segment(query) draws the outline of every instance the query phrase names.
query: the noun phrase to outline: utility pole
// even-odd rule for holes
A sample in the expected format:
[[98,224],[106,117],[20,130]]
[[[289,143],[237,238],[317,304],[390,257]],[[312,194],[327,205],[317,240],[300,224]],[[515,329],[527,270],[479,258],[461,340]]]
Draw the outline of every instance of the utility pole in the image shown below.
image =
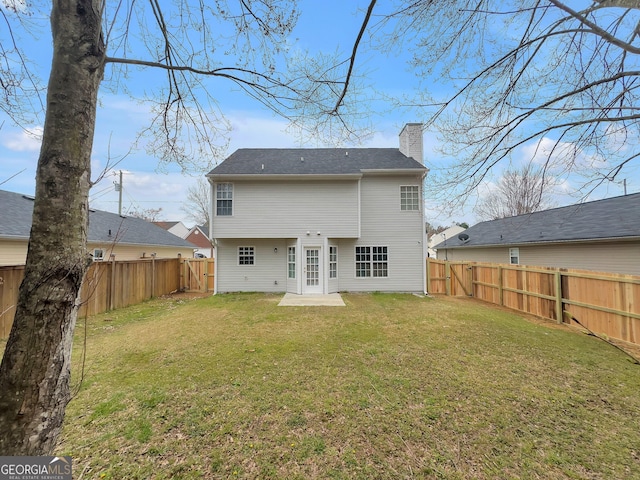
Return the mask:
[[115,188],[115,190],[119,192],[119,202],[118,213],[121,217],[122,213],[122,197],[123,183],[122,185],[123,177],[123,173],[121,169],[119,172],[119,183],[114,182]]

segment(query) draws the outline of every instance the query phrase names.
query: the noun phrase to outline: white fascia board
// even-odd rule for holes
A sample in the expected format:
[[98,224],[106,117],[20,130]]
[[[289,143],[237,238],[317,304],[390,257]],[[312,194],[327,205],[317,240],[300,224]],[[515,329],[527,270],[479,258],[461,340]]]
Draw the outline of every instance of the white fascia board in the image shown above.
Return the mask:
[[496,247],[515,247],[536,246],[540,246],[562,244],[598,243],[609,243],[613,241],[626,242],[640,241],[640,236],[633,236],[631,237],[605,237],[589,239],[548,240],[544,241],[509,243],[492,244],[462,245],[437,245],[431,248],[440,249],[460,249]]
[[401,176],[410,175],[414,175],[422,177],[426,175],[429,170],[425,167],[424,169],[410,168],[412,169],[362,169],[361,172],[365,175],[376,175],[385,176],[396,175]]
[[362,174],[218,174],[209,176],[214,182],[219,181],[239,181],[246,180],[253,181],[257,180],[264,181],[280,181],[284,180],[289,181],[303,181],[326,180],[358,180],[362,178]]

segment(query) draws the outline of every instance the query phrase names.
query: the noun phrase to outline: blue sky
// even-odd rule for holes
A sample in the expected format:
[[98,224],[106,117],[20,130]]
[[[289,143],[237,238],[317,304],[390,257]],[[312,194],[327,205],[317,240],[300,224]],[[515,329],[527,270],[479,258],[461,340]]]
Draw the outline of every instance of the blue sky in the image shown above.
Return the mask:
[[[191,225],[181,208],[188,187],[195,183],[198,173],[191,176],[182,174],[178,166],[170,166],[159,172],[157,158],[145,151],[144,144],[129,153],[139,130],[147,125],[149,119],[148,106],[121,94],[114,95],[104,87],[101,91],[92,159],[93,179],[104,169],[108,161],[126,157],[91,190],[91,207],[116,212],[119,198],[114,186],[118,169],[124,172],[123,208],[141,210],[162,208],[161,218],[167,220],[182,220]],[[338,48],[346,57],[359,30],[368,1],[358,0],[349,2],[306,0],[300,3],[302,14],[289,43],[301,49],[334,51]],[[231,128],[227,156],[238,148],[253,147],[274,148],[297,147],[296,137],[287,131],[287,122],[275,116],[259,104],[234,90],[232,86],[216,82],[216,98]],[[38,136],[43,125],[36,121],[25,130],[12,125],[7,118],[0,115],[0,188],[33,195],[35,170],[40,144]],[[396,52],[386,55],[368,52],[364,43],[357,62],[358,72],[367,72],[367,82],[388,94],[396,94],[415,85],[415,78],[408,65],[408,57]],[[372,117],[375,133],[359,146],[368,147],[398,147],[398,132],[404,123],[422,120],[417,113],[391,110]],[[45,27],[39,39],[25,40],[33,42],[27,50],[45,82],[51,59],[49,33]],[[476,222],[471,209],[442,212],[427,198],[427,222],[444,225],[457,221]],[[425,132],[425,159],[430,167],[441,161],[436,152],[437,142],[435,132]],[[640,179],[628,178],[628,191],[639,191]],[[622,186],[613,185],[604,194],[610,196],[622,194]],[[134,89],[143,87],[141,77],[132,77],[130,87]]]

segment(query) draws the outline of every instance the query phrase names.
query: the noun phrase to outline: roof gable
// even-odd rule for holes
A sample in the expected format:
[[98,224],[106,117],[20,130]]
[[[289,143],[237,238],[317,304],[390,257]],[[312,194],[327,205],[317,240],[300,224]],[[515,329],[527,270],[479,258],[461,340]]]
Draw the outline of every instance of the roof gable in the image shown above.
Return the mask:
[[[132,244],[194,248],[194,245],[158,226],[139,218],[122,216],[113,213],[97,210],[90,210],[89,217],[88,242],[97,243],[113,243]],[[0,190],[0,203],[3,207],[0,211],[0,238],[28,239],[31,231],[33,207],[34,206],[33,197],[12,192]]]
[[228,175],[339,175],[360,174],[364,171],[371,170],[415,170],[418,174],[427,171],[426,167],[412,158],[406,156],[397,149],[391,148],[318,148],[316,149],[239,149],[211,171],[207,176]]
[[542,243],[617,239],[640,238],[640,193],[610,198],[536,212],[530,214],[483,222],[471,227],[463,232],[468,236],[468,240],[464,242],[457,236],[440,243],[433,248],[449,248],[500,245],[514,245],[532,243]]

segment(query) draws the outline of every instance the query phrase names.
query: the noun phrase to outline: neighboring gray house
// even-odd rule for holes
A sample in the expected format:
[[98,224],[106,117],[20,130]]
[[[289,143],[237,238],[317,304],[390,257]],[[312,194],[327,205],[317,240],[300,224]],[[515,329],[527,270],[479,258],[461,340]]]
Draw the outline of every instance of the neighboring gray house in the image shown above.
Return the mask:
[[210,236],[216,248],[216,293],[238,291],[287,292],[302,294],[318,294],[342,291],[399,291],[424,292],[426,245],[423,213],[423,181],[427,171],[422,162],[422,124],[407,124],[400,133],[400,148],[248,149],[239,149],[207,175],[212,186],[212,210]]
[[447,259],[451,261],[467,260],[471,261],[557,267],[640,275],[640,193],[632,194],[537,212],[530,214],[484,222],[475,225],[458,235],[436,245],[438,259]]
[[[87,237],[87,248],[96,261],[107,260],[114,254],[116,260],[131,260],[141,258],[150,258],[154,253],[156,258],[192,258],[196,246],[153,224],[139,218],[122,216],[114,213],[91,209],[89,215],[89,228]],[[0,253],[0,265],[23,265],[26,259],[28,242],[32,223],[33,197],[0,189]]]

